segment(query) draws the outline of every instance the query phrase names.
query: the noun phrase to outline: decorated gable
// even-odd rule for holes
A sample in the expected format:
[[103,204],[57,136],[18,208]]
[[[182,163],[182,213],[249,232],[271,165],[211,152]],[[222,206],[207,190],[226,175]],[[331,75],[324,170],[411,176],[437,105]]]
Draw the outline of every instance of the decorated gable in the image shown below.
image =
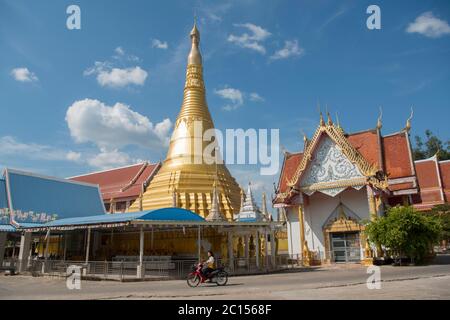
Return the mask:
[[327,134],[323,135],[313,153],[310,161],[300,182],[300,186],[303,192],[310,195],[317,191],[324,193],[331,196],[335,196],[350,186],[360,189],[365,184],[365,178],[357,166],[348,159],[344,154],[341,149]]

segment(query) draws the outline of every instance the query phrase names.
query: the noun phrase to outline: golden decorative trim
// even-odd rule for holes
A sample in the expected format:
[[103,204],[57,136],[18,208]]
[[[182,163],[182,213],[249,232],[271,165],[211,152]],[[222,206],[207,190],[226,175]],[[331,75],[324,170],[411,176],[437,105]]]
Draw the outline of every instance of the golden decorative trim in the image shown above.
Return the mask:
[[[374,183],[378,187],[384,187],[384,183],[380,183],[380,181],[374,177],[379,170],[377,167],[369,163],[350,143],[345,136],[342,130],[337,129],[334,124],[325,125],[321,124],[316,131],[313,137],[307,147],[304,155],[292,179],[288,184],[288,186],[292,187],[298,184],[300,179],[308,164],[312,160],[312,155],[323,133],[327,134],[341,149],[342,153],[354,164],[355,164],[363,175],[370,180],[366,180],[366,183]],[[386,181],[386,188],[387,186],[387,179]]]

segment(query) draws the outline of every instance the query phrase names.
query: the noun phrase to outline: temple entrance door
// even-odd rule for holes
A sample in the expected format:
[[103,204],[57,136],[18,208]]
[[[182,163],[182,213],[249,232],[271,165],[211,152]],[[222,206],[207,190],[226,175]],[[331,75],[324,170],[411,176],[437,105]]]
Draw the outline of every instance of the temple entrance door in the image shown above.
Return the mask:
[[334,262],[341,263],[360,262],[361,258],[360,245],[360,241],[359,232],[340,232],[338,233],[331,233],[331,247],[332,249]]

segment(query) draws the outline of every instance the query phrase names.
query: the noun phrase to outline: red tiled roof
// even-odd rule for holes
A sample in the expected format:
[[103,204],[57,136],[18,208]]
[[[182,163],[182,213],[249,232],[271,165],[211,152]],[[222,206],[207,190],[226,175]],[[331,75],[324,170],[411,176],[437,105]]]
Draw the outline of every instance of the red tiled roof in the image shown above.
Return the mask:
[[388,179],[393,179],[413,176],[412,166],[410,154],[410,149],[408,143],[408,138],[406,132],[401,132],[393,135],[382,137],[384,156],[385,170],[388,175]]
[[291,180],[303,157],[303,153],[289,153],[285,155],[285,157],[284,162],[281,174],[280,173],[279,188],[279,192],[282,193],[287,191],[288,189],[287,183]]
[[112,197],[115,201],[126,198],[137,198],[142,190],[142,185],[154,175],[159,168],[160,164],[141,163],[134,165],[98,172],[69,178],[72,180],[94,184],[99,184],[103,199],[104,200],[109,201]]
[[[416,172],[420,188],[420,197],[414,199],[414,206],[420,210],[424,210],[431,209],[434,205],[441,204],[445,202],[442,198],[442,189],[440,180],[443,181],[442,176],[445,176],[446,180],[450,174],[450,166],[438,164],[438,160],[434,157],[429,159],[417,161],[415,162]],[[438,165],[440,168],[440,172],[438,172]]]
[[[391,181],[389,187],[391,191],[399,192],[404,190],[412,194],[416,192],[417,188],[414,171],[414,165],[412,161],[408,133],[404,131],[383,137],[379,137],[378,133],[375,129],[354,133],[345,135],[351,145],[371,164],[376,165],[379,169],[383,169]],[[294,154],[288,154],[285,159],[279,182],[279,192],[282,193],[288,191],[287,183],[292,177],[301,161],[303,153],[296,153]],[[448,184],[448,191],[450,195],[450,172],[447,178]],[[399,179],[393,182],[392,179]],[[416,189],[411,191],[408,189]],[[450,168],[450,161],[448,165]]]
[[378,135],[376,130],[371,130],[367,131],[350,134],[346,137],[350,143],[356,150],[360,152],[363,157],[371,164],[375,164],[379,168],[381,168],[379,155],[380,153],[380,146],[378,140]]
[[441,161],[443,162],[439,162],[441,177],[443,187],[446,201],[450,203],[450,161]]

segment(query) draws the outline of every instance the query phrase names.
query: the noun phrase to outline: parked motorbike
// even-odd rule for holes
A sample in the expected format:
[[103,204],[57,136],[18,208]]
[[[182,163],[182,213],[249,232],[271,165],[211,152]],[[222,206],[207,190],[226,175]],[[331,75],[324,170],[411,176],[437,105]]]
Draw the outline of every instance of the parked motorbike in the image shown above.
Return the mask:
[[192,270],[187,276],[187,284],[191,287],[197,287],[200,283],[204,283],[206,280],[210,280],[211,283],[215,283],[219,286],[223,286],[227,284],[228,278],[228,273],[224,269],[224,267],[219,267],[215,270],[211,272],[205,277],[202,272],[203,265],[204,264],[200,263],[192,266]]

